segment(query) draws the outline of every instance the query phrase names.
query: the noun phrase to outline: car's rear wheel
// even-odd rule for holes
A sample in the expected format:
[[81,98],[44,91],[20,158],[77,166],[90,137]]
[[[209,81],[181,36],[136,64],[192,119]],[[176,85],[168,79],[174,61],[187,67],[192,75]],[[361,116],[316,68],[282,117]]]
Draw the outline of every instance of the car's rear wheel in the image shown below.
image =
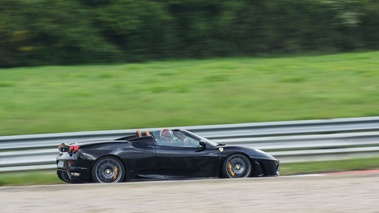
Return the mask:
[[222,176],[226,178],[240,178],[249,177],[251,173],[252,169],[252,166],[250,161],[245,155],[241,154],[235,154],[228,156],[225,160],[222,169]]
[[123,165],[121,161],[114,157],[109,156],[99,159],[94,165],[92,171],[92,178],[94,182],[105,183],[115,183],[123,181],[125,176],[125,170]]

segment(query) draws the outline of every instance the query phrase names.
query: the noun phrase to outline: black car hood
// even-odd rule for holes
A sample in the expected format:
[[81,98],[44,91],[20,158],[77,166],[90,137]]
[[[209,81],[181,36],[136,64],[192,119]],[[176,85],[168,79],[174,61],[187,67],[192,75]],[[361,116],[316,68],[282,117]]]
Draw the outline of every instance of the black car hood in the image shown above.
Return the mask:
[[226,153],[231,152],[236,152],[240,151],[245,153],[249,155],[251,158],[258,159],[277,160],[275,157],[259,149],[247,147],[239,146],[228,145],[224,145],[222,146],[218,146],[218,148],[223,148]]

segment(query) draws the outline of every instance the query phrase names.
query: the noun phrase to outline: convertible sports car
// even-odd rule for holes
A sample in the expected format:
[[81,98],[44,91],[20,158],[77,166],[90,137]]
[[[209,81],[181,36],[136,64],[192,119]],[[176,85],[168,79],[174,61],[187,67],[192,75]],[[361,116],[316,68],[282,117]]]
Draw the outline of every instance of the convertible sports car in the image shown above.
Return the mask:
[[60,179],[69,183],[95,182],[106,183],[114,183],[126,181],[160,179],[180,179],[203,178],[237,178],[271,176],[279,176],[279,161],[272,156],[260,150],[245,147],[219,144],[186,130],[178,129],[163,129],[159,131],[146,131],[142,132],[138,130],[135,135],[120,138],[108,141],[94,141],[74,143],[69,145],[63,143],[58,146],[60,152],[56,159],[57,167],[57,174]]

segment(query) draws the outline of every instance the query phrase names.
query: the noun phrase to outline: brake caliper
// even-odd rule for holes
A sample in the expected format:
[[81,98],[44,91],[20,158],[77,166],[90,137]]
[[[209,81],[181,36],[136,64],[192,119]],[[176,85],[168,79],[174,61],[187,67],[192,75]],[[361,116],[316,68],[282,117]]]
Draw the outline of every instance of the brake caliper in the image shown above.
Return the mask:
[[113,179],[116,180],[118,173],[118,168],[116,165],[114,168],[114,174]]
[[228,162],[227,167],[228,170],[230,175],[233,177],[235,177],[235,173],[233,172],[232,165],[230,162]]

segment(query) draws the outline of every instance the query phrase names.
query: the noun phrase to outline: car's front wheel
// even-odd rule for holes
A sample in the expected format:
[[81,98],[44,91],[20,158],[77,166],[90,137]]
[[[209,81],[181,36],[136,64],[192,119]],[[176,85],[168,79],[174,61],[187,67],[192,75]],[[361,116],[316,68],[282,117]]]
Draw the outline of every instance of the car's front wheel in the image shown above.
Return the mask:
[[125,170],[123,165],[121,161],[114,157],[109,156],[99,159],[94,165],[92,171],[92,178],[94,182],[105,183],[115,183],[123,181],[125,176]]
[[235,154],[228,156],[225,160],[222,169],[222,176],[226,178],[240,178],[249,177],[251,173],[252,169],[252,166],[250,161],[245,155],[241,154]]

